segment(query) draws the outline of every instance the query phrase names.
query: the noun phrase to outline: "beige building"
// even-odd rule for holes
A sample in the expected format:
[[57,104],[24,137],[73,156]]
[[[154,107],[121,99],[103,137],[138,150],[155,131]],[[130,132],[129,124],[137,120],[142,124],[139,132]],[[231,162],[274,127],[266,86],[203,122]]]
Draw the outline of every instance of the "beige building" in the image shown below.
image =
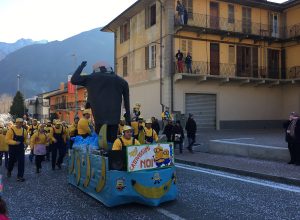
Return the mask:
[[[181,1],[186,9],[186,16],[180,16],[177,10],[177,0],[139,0],[102,29],[102,31],[113,32],[115,37],[115,70],[129,82],[132,107],[137,102],[142,103],[142,115],[147,118],[153,116],[160,118],[161,112],[164,107],[169,107],[172,111],[184,114],[193,113],[199,128],[204,129],[247,128],[261,128],[281,126],[281,122],[286,119],[291,111],[300,111],[300,61],[298,57],[300,53],[300,0],[291,0],[281,4],[258,0],[187,0]],[[184,64],[182,72],[179,67],[175,56],[179,48],[184,55],[183,63],[189,51],[192,57],[191,72]]]

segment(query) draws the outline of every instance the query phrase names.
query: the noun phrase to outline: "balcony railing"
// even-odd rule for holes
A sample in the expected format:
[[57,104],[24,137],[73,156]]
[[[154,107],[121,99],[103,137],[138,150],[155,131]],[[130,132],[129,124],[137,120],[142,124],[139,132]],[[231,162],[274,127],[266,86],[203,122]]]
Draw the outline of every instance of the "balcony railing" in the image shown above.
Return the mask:
[[[53,105],[50,106],[50,110],[52,111],[59,110],[70,110],[75,109],[76,105],[75,102],[67,102],[69,103],[65,102],[67,103],[60,103]],[[80,109],[84,108],[84,107],[86,103],[86,101],[78,101],[78,109]]]
[[[192,61],[192,71],[189,72],[186,65],[184,64],[182,73],[185,73],[193,75],[204,75],[219,76],[239,78],[239,77],[256,78],[264,78],[277,79],[281,79],[281,69],[273,67],[271,68],[267,68],[262,66],[248,65],[244,65],[224,63],[207,62],[201,61]],[[178,65],[176,62],[175,67],[175,73],[179,73]],[[298,70],[300,77],[300,66]]]
[[182,24],[178,16],[175,16],[175,25],[183,26],[198,27],[207,29],[207,33],[219,31],[220,32],[235,33],[246,35],[250,35],[258,37],[265,37],[277,39],[288,39],[298,37],[300,36],[300,23],[294,25],[288,26],[281,26],[277,25],[277,26],[272,25],[253,22],[251,20],[245,19],[241,20],[226,18],[207,15],[196,13],[190,13],[189,18],[186,24]]

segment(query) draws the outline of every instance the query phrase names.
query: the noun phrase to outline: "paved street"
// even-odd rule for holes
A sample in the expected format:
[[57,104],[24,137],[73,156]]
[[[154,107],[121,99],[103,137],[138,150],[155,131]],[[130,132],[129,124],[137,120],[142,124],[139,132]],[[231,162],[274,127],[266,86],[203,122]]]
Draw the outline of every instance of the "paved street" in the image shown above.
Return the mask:
[[[208,170],[201,168],[178,164],[177,172],[179,193],[177,201],[167,203],[155,208],[134,204],[127,205],[114,208],[107,208],[103,205],[67,183],[66,176],[66,166],[63,170],[51,171],[49,162],[44,162],[43,170],[41,174],[35,174],[34,165],[27,162],[25,177],[27,182],[23,183],[16,182],[14,169],[13,175],[9,180],[4,176],[4,198],[8,204],[9,212],[9,216],[13,219],[300,219],[300,188],[249,178],[238,176],[231,174]],[[0,173],[5,174],[2,166]]]

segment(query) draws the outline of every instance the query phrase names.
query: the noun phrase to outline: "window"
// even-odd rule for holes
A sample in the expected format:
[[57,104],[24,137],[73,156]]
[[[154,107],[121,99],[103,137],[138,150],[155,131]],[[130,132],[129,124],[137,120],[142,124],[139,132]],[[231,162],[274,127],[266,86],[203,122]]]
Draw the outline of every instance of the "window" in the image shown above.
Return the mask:
[[156,66],[156,45],[150,45],[145,48],[145,69],[149,69],[157,67]]
[[192,57],[192,40],[181,40],[181,47],[180,49],[183,54],[184,57],[186,57],[188,51]]
[[145,9],[145,27],[146,29],[156,24],[156,4],[154,4],[149,7]]
[[251,8],[243,7],[242,10],[242,28],[243,32],[248,34],[251,33],[251,24],[252,26],[251,19]]
[[128,75],[128,58],[127,57],[123,57],[123,77],[129,76]]
[[235,62],[235,47],[233,45],[229,45],[229,55],[228,60],[229,64],[234,64]]
[[130,39],[130,24],[131,23],[128,22],[124,23],[124,24],[120,26],[120,43],[122,43]]
[[230,4],[228,6],[228,23],[235,23],[234,12],[234,5]]

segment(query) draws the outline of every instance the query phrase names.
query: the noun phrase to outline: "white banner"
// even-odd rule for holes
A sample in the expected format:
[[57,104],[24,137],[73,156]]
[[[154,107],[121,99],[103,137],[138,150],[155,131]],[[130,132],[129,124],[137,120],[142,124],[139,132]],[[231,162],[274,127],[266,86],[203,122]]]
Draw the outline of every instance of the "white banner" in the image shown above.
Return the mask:
[[172,143],[165,143],[163,144],[142,145],[138,146],[131,146],[127,147],[127,168],[128,172],[138,171],[140,170],[157,169],[174,165],[174,148]]

